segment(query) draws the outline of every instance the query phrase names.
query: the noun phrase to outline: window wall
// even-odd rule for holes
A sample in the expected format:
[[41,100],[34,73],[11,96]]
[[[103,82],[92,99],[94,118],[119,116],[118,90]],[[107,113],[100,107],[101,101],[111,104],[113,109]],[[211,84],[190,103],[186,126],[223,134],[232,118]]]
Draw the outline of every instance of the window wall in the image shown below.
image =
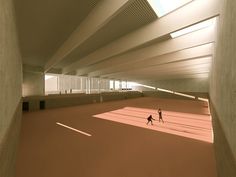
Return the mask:
[[57,74],[46,74],[45,77],[45,94],[59,94],[78,93],[96,93],[108,91],[110,90],[110,80],[108,79],[95,78],[89,77],[76,76]]

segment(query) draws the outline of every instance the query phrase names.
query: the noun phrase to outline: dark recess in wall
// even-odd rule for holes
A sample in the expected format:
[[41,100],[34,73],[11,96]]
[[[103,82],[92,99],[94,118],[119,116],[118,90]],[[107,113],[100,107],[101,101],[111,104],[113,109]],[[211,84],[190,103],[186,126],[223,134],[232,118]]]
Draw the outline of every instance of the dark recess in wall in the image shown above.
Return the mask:
[[39,105],[40,109],[41,110],[45,109],[45,101],[44,100],[40,100],[39,104],[41,105]]
[[22,105],[22,110],[25,111],[29,111],[29,102],[23,102]]

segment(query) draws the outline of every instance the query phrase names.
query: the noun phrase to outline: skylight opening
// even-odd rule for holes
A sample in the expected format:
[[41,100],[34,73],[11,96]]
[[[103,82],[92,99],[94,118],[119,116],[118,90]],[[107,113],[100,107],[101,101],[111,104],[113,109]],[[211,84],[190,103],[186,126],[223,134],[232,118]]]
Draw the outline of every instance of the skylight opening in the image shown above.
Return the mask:
[[199,100],[203,101],[208,102],[208,99],[204,98],[198,97],[198,101]]
[[160,17],[161,17],[178,8],[192,1],[193,0],[148,0],[149,3],[159,18]]
[[138,86],[147,88],[154,89],[155,91],[156,88],[152,86],[141,84],[133,82],[132,85],[133,87]]
[[214,18],[212,18],[208,20],[206,20],[202,22],[196,24],[183,29],[177,31],[170,34],[172,38],[175,38],[189,33],[199,30],[209,27],[213,26],[215,24],[216,18],[215,16]]
[[190,98],[195,99],[195,96],[190,95],[177,92],[174,92],[174,94],[181,96],[187,97]]
[[171,90],[164,89],[160,88],[157,88],[158,92],[159,91],[170,93],[175,93]]

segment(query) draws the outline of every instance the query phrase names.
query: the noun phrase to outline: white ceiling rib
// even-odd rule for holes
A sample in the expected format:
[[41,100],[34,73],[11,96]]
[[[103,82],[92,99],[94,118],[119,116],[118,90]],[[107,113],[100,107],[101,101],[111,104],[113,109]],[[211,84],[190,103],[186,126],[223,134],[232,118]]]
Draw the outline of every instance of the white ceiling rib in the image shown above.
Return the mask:
[[148,59],[133,63],[129,64],[123,65],[119,67],[116,66],[107,68],[101,68],[97,71],[92,72],[88,75],[92,76],[94,75],[95,76],[99,75],[101,76],[105,74],[115,73],[124,72],[141,68],[149,67],[151,66],[158,65],[175,62],[178,61],[186,61],[190,59],[198,58],[202,57],[211,56],[212,54],[212,49],[211,44],[205,44],[207,45],[199,46],[195,47],[184,50],[179,51],[163,55],[150,58],[151,59]]
[[45,65],[45,71],[49,70],[49,69],[62,60],[74,50],[83,43],[89,38],[93,35],[101,28],[105,25],[124,8],[132,1],[125,0],[113,1],[107,0],[103,0],[98,3],[92,10],[88,15],[76,29],[60,47]]
[[21,50],[23,56],[24,68],[44,68],[45,71],[67,74],[87,75],[93,77],[99,77],[129,80],[158,80],[184,78],[188,78],[207,77],[211,66],[213,47],[215,39],[215,32],[214,28],[206,28],[172,39],[170,33],[219,15],[219,8],[221,0],[206,0],[208,1],[195,0],[160,18],[157,17],[147,0],[121,0],[117,1],[103,0],[53,0],[49,1],[45,0],[40,1],[36,0],[23,0],[20,2],[16,1],[16,10],[18,21]]
[[77,61],[86,56],[90,53],[117,39],[126,34],[140,27],[153,21],[157,18],[155,14],[151,9],[147,2],[143,0],[136,0],[131,3],[130,3],[120,11],[117,15],[112,17],[112,20],[111,20],[97,31],[87,40],[76,49],[74,50],[59,63],[55,66],[61,68],[66,66],[72,63]]
[[[219,5],[215,2],[219,0],[210,0],[206,1],[195,1],[173,12],[168,15],[161,18],[131,33],[130,33],[123,37],[115,41],[96,51],[64,68],[64,72],[66,73],[72,70],[76,70],[103,60],[119,54],[145,43],[156,39],[179,29],[190,25],[206,19],[219,14]],[[203,13],[196,13],[196,11],[200,11]]]

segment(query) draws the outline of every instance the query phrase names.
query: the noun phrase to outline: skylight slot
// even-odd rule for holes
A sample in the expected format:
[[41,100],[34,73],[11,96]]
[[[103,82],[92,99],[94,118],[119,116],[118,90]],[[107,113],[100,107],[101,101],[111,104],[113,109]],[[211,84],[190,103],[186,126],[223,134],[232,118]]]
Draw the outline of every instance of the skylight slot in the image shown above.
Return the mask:
[[198,101],[199,100],[203,101],[208,102],[208,99],[204,98],[198,97]]
[[188,3],[193,0],[148,0],[149,3],[159,18],[160,17],[161,17],[178,8]]
[[174,94],[181,96],[182,96],[195,99],[195,96],[190,95],[177,92],[174,92]]
[[215,23],[216,18],[211,18],[211,19],[204,21],[188,27],[177,31],[170,34],[172,38],[175,38],[189,33],[199,30],[209,27],[214,25]]
[[159,88],[156,89],[159,91],[170,93],[175,93],[173,91],[165,89]]
[[148,88],[153,89],[155,90],[156,88],[152,86],[141,84],[134,82],[129,83],[131,84],[131,87],[134,87],[139,86]]

